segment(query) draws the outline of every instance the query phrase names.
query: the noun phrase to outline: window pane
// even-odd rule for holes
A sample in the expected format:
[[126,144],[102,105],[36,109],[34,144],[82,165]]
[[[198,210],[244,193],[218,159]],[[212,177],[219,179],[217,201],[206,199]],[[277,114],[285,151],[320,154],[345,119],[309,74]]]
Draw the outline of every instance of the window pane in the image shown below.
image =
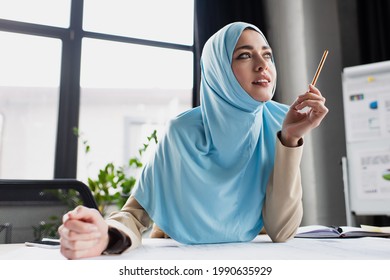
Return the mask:
[[16,33],[0,32],[0,40],[1,44],[0,53],[0,86],[29,87],[39,87],[43,86],[54,87],[58,87],[60,78],[60,66],[61,44],[60,40],[56,39],[26,35],[21,35]]
[[101,0],[84,0],[84,30],[139,38],[160,41],[189,45],[193,45],[193,13],[194,5],[193,0],[142,0],[113,0],[109,1]]
[[189,51],[184,51],[130,44],[107,41],[91,39],[83,39],[81,74],[81,87],[108,88],[142,88],[191,89],[193,85],[192,67],[193,63],[193,53]]
[[[166,120],[191,107],[193,78],[193,52],[173,50],[113,42],[85,39],[83,43],[82,58],[80,125],[79,129],[85,139],[91,145],[91,151],[85,156],[83,147],[79,147],[78,173],[77,177],[81,180],[86,181],[86,176],[96,178],[99,168],[103,168],[106,163],[113,162],[118,165],[122,165],[128,162],[129,158],[138,155],[138,150],[155,128],[158,130],[158,137],[161,138]],[[82,141],[78,142],[82,145]]]
[[68,27],[70,20],[70,10],[71,0],[33,0],[0,0],[0,18],[11,20],[33,23],[53,26],[62,27]]
[[41,37],[0,32],[1,51],[0,56],[0,112],[3,116],[2,140],[0,158],[0,177],[21,179],[28,178],[32,179],[53,178],[55,143],[57,125],[61,48],[61,41],[57,39],[45,38]]

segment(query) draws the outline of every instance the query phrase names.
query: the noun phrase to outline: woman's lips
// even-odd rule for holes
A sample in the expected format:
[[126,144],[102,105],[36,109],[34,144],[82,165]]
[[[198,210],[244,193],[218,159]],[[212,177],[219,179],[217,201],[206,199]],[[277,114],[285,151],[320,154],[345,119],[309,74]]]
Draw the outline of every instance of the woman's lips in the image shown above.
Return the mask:
[[264,86],[268,86],[270,83],[271,82],[267,79],[258,79],[260,80],[253,81],[252,84],[257,85]]

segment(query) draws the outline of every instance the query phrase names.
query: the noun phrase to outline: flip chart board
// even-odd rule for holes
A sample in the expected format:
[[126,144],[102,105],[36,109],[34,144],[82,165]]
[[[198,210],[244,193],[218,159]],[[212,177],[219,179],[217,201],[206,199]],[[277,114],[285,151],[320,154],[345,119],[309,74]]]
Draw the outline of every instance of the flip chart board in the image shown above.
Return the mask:
[[342,73],[344,113],[347,155],[347,166],[348,188],[347,192],[350,205],[350,211],[358,215],[390,215],[390,61],[381,62],[344,68]]

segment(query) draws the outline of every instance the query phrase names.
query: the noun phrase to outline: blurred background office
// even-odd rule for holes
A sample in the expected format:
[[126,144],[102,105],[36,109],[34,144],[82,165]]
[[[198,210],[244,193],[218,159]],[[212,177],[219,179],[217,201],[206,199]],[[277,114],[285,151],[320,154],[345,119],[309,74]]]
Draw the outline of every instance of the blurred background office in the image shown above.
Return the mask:
[[[0,178],[28,179],[75,178],[85,182],[88,177],[96,177],[98,172],[107,162],[124,163],[134,154],[154,129],[162,136],[165,122],[181,112],[199,104],[199,60],[204,43],[213,33],[226,24],[235,21],[245,21],[257,25],[266,35],[274,52],[278,74],[278,84],[274,100],[289,104],[306,89],[312,78],[324,50],[329,49],[329,55],[317,84],[326,98],[330,112],[321,127],[306,137],[302,169],[304,193],[304,224],[342,224],[346,223],[341,159],[346,153],[341,73],[345,67],[390,60],[390,0],[142,0],[0,0]],[[388,222],[388,217],[373,217],[376,224]],[[85,154],[85,142],[91,147],[90,153]],[[74,128],[78,128],[80,139],[75,135]]]

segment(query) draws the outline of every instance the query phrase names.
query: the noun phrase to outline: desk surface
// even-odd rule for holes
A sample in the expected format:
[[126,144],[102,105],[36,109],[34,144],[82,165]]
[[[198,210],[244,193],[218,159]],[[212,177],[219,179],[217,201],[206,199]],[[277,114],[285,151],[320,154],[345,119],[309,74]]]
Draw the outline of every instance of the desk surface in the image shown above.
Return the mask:
[[[251,242],[245,243],[215,244],[209,245],[183,245],[171,239],[153,239],[145,238],[141,247],[121,255],[105,256],[100,256],[93,259],[110,259],[163,260],[202,260],[206,259],[225,260],[254,260],[258,259],[269,260],[336,260],[340,259],[347,260],[390,260],[390,238],[370,238],[372,237],[344,239],[342,238],[328,239],[310,239],[296,238],[284,243],[272,243],[267,235],[261,235]],[[65,258],[60,254],[59,249],[46,249],[34,247],[28,247],[23,244],[2,244],[0,247],[0,260],[61,260]]]

